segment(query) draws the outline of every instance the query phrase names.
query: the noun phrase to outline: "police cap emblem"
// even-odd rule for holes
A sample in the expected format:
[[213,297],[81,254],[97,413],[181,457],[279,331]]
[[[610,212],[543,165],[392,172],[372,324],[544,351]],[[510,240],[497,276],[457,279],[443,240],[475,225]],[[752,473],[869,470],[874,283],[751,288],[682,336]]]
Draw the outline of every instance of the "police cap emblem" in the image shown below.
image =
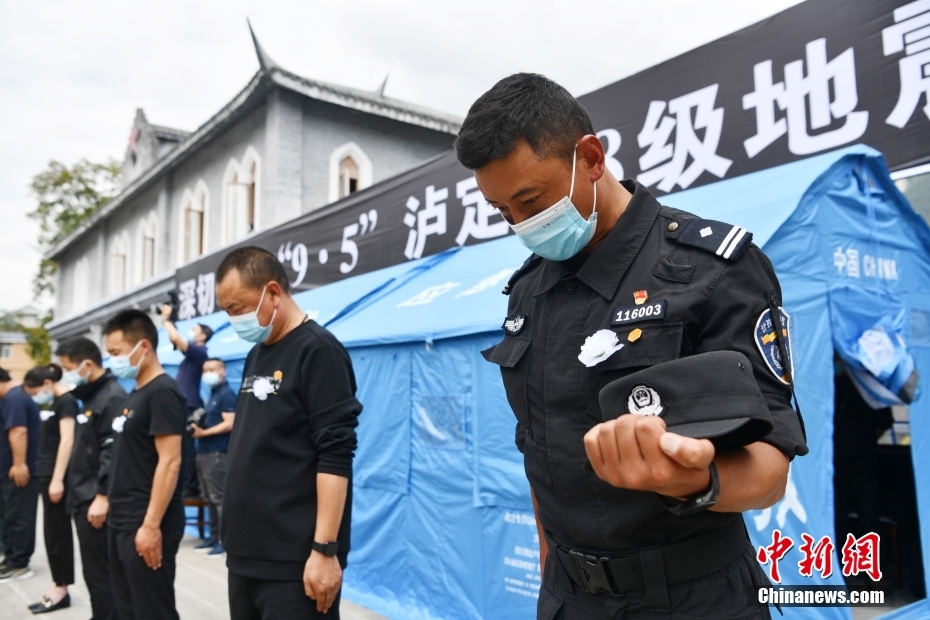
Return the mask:
[[522,330],[526,321],[526,316],[522,314],[518,314],[513,317],[507,317],[502,327],[503,327],[508,334],[514,336],[518,335]]
[[630,413],[656,416],[661,415],[664,409],[662,405],[660,396],[656,390],[650,386],[643,384],[637,384],[632,389],[628,401],[628,408]]

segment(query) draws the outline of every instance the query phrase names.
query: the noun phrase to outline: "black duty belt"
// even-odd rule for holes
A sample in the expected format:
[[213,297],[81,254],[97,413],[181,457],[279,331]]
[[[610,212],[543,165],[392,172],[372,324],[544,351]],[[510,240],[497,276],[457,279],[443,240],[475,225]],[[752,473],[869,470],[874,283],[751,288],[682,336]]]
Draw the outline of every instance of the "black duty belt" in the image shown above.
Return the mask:
[[612,559],[573,549],[555,546],[557,557],[571,579],[585,591],[594,594],[604,591],[620,596],[629,591],[648,589],[649,582],[661,580],[668,584],[687,582],[719,571],[737,559],[746,549],[749,543],[742,517],[736,517],[730,523],[680,542],[641,550],[638,554]]

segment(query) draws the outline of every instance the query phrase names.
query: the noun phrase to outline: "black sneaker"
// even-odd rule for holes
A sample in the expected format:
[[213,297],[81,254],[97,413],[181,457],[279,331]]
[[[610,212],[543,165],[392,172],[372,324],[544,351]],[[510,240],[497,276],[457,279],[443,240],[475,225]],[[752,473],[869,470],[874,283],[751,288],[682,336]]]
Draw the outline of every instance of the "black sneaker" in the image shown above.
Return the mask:
[[25,580],[33,577],[34,573],[28,566],[24,567],[17,567],[3,566],[0,570],[0,584],[8,583],[15,580]]

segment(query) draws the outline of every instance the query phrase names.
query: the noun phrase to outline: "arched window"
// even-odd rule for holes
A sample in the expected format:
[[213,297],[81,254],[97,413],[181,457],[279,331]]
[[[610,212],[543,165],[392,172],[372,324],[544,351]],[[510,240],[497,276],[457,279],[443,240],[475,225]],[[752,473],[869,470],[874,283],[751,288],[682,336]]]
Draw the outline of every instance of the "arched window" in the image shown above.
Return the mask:
[[89,261],[87,257],[81,257],[75,264],[73,277],[72,281],[73,285],[72,292],[72,313],[76,314],[84,310],[88,304],[88,291],[90,284],[90,280]]
[[182,196],[180,217],[181,231],[179,262],[183,264],[202,256],[206,251],[206,219],[209,208],[209,190],[202,179],[197,182],[194,193],[186,188]]
[[330,203],[372,185],[373,174],[371,161],[361,148],[355,142],[348,142],[334,149],[330,155],[329,162],[329,197]]
[[339,169],[339,198],[343,198],[358,191],[359,169],[355,161],[350,157],[346,157],[340,162]]
[[107,284],[108,294],[112,296],[120,294],[125,290],[127,283],[129,237],[128,233],[124,232],[111,241],[108,256],[108,261]]
[[256,150],[250,146],[246,150],[241,163],[232,158],[228,164],[224,179],[224,244],[232,243],[259,229],[260,169],[260,158]]
[[138,259],[139,281],[143,282],[155,276],[157,268],[157,220],[155,214],[152,213],[140,223],[138,231]]

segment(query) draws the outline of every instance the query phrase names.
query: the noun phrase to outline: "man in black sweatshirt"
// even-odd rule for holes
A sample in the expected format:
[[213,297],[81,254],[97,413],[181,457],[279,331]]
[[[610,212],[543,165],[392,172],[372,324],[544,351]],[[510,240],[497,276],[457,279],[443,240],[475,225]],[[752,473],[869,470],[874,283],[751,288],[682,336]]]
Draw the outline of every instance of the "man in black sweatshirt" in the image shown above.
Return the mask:
[[76,386],[71,393],[83,403],[76,420],[74,444],[67,474],[67,508],[73,516],[78,537],[84,577],[91,599],[93,620],[116,620],[110,577],[107,536],[105,525],[109,510],[108,486],[115,435],[112,426],[114,418],[121,414],[126,393],[112,372],[102,367],[102,355],[96,344],[84,337],[75,337],[61,343],[55,351],[64,372],[63,381]]
[[290,295],[287,275],[277,257],[258,247],[244,247],[227,254],[216,273],[218,305],[228,313],[233,327],[241,338],[257,343],[246,359],[228,456],[221,536],[227,553],[231,620],[310,618],[338,618],[343,569],[349,552],[352,461],[356,444],[355,426],[362,407],[355,397],[356,383],[348,352],[331,333],[307,317]]

